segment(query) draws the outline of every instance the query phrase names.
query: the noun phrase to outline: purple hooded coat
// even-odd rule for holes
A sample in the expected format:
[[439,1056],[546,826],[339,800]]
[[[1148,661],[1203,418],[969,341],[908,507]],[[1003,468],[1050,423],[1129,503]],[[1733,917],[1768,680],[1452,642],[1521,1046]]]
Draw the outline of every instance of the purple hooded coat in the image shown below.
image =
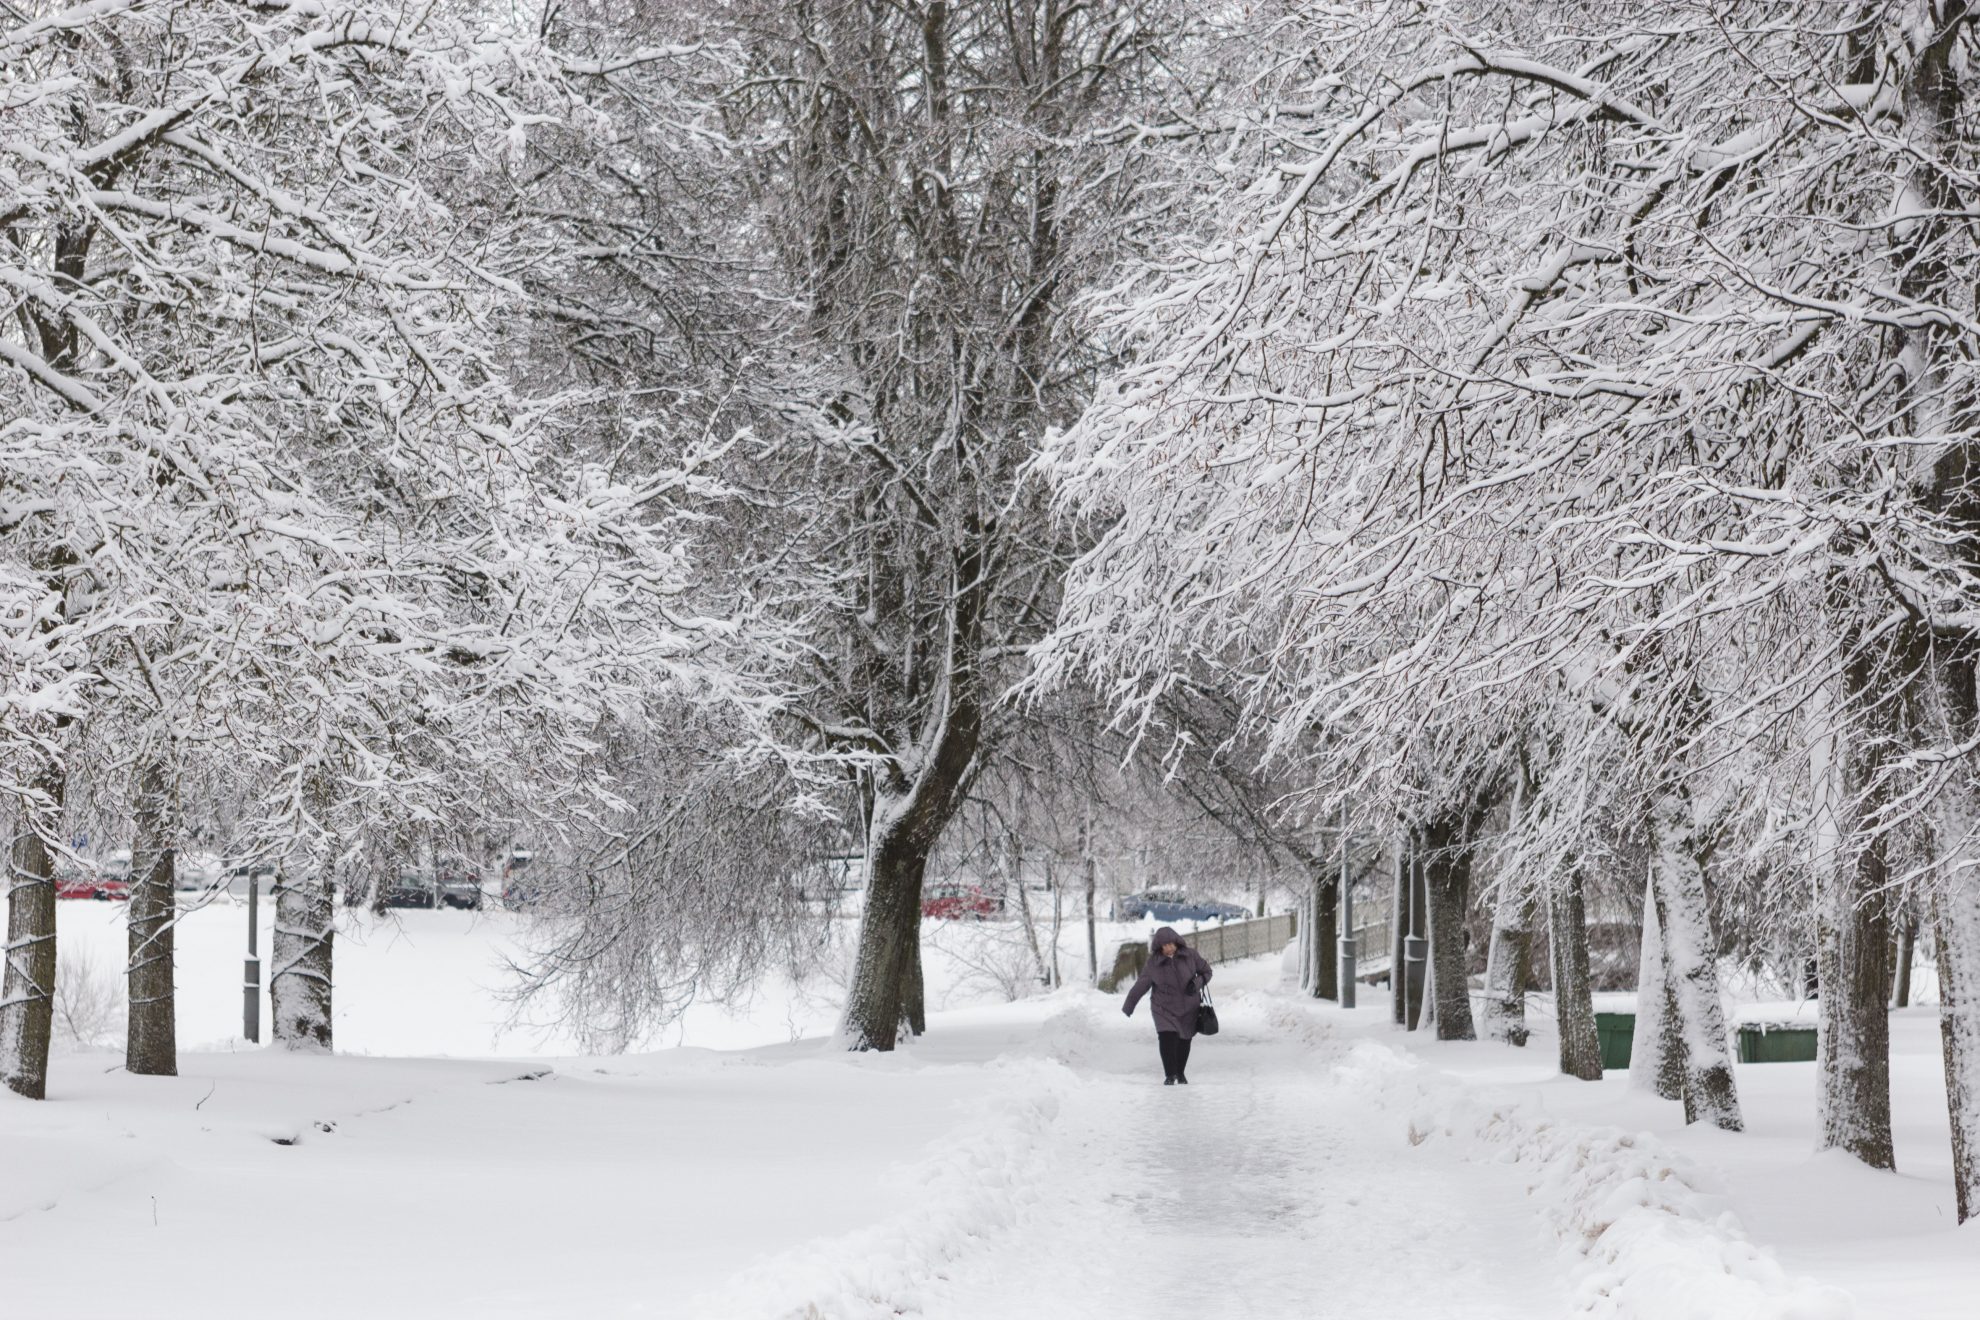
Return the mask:
[[[1149,958],[1141,974],[1128,993],[1123,1012],[1130,1016],[1142,996],[1152,992],[1151,1010],[1158,1032],[1173,1031],[1188,1040],[1196,1034],[1197,1010],[1202,1000],[1196,989],[1213,978],[1211,966],[1201,955],[1187,945],[1173,928],[1164,926],[1151,937]],[[1178,949],[1172,957],[1159,951],[1164,943],[1174,943]]]

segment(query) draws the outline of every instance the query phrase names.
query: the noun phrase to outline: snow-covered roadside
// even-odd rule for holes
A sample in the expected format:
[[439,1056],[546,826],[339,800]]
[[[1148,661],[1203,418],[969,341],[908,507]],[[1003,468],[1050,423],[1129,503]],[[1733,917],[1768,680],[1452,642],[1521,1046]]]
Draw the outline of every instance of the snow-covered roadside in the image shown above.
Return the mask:
[[1066,1093],[1081,1083],[1066,1063],[1049,1056],[1053,1041],[1090,1034],[1089,1006],[1075,1000],[1041,1027],[1038,1048],[995,1057],[982,1067],[992,1092],[966,1108],[952,1140],[937,1144],[919,1162],[894,1170],[885,1182],[896,1191],[899,1210],[879,1222],[846,1233],[822,1237],[759,1262],[739,1278],[690,1302],[686,1315],[714,1317],[802,1317],[806,1320],[890,1320],[903,1314],[940,1314],[927,1306],[929,1283],[940,1278],[959,1258],[1014,1228],[1025,1208],[1039,1196],[1052,1150],[1048,1137]]
[[[908,1273],[991,1226],[1026,1182],[1025,1166],[1066,1070],[1040,1058],[993,1061],[1011,1039],[1035,1038],[1049,1007],[1036,1003],[951,1015],[942,1025],[973,1062],[846,1056],[821,1041],[724,1054],[686,1049],[618,1058],[507,1062],[296,1056],[273,1050],[183,1054],[179,1078],[134,1078],[114,1068],[114,1056],[75,1056],[65,1091],[46,1103],[0,1099],[0,1314],[217,1320],[270,1313],[302,1318],[651,1316],[716,1320],[780,1316],[816,1297],[847,1316],[838,1299],[896,1287],[889,1260]],[[696,1294],[720,1297],[733,1286],[736,1304],[689,1308]]]
[[1893,1015],[1893,1100],[1900,1173],[1875,1172],[1838,1153],[1816,1153],[1813,1063],[1739,1065],[1738,1082],[1748,1130],[1734,1135],[1683,1123],[1681,1107],[1630,1088],[1620,1071],[1589,1084],[1558,1076],[1553,1023],[1541,1011],[1529,1016],[1535,1036],[1524,1050],[1488,1042],[1444,1043],[1390,1026],[1386,996],[1377,992],[1354,1012],[1301,999],[1287,1003],[1290,1028],[1352,1047],[1345,1065],[1390,1094],[1397,1117],[1425,1147],[1455,1144],[1479,1158],[1517,1162],[1573,1261],[1578,1314],[1601,1317],[1717,1318],[1968,1320],[1980,1295],[1980,1243],[1973,1226],[1954,1228],[1944,1101],[1934,1009],[1913,1009]]
[[[1560,1120],[1535,1097],[1481,1090],[1378,1039],[1355,1040],[1335,1073],[1366,1091],[1382,1095],[1407,1125],[1411,1145],[1456,1141],[1476,1158],[1514,1162],[1528,1169],[1530,1193],[1572,1259],[1573,1314],[1604,1320],[1849,1320],[1857,1311],[1848,1293],[1787,1274],[1770,1252],[1754,1244],[1705,1171],[1652,1134]],[[1321,1009],[1288,1003],[1278,1009],[1288,1027],[1326,1030]]]

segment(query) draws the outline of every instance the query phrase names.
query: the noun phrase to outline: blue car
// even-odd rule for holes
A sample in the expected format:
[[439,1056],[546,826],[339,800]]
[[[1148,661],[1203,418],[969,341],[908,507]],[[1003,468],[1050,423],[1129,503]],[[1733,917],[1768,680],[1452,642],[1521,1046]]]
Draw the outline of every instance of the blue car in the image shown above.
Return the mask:
[[1152,889],[1122,897],[1117,906],[1119,919],[1133,921],[1147,916],[1165,922],[1188,921],[1200,922],[1242,919],[1251,915],[1248,909],[1234,904],[1195,900],[1176,889]]

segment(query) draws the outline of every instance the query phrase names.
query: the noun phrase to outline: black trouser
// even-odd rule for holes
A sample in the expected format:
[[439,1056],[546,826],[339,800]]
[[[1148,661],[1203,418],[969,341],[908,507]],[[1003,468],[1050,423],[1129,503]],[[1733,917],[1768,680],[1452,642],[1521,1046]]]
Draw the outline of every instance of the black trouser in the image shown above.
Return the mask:
[[1185,1075],[1191,1048],[1191,1040],[1173,1031],[1158,1031],[1158,1045],[1166,1077],[1181,1077]]

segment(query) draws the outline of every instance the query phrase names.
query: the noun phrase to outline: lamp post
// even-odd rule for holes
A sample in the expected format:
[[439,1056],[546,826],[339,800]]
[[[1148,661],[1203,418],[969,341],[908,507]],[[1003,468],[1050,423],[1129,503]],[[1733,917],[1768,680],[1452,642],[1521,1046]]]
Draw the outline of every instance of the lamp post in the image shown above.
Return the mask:
[[1406,1009],[1406,1028],[1412,1031],[1419,1029],[1422,1014],[1429,942],[1426,937],[1427,896],[1424,857],[1420,847],[1411,847],[1408,932],[1404,940]]
[[251,863],[249,869],[247,904],[247,953],[244,964],[243,999],[243,1037],[251,1043],[259,1043],[259,1003],[260,971],[258,955],[258,875]]

